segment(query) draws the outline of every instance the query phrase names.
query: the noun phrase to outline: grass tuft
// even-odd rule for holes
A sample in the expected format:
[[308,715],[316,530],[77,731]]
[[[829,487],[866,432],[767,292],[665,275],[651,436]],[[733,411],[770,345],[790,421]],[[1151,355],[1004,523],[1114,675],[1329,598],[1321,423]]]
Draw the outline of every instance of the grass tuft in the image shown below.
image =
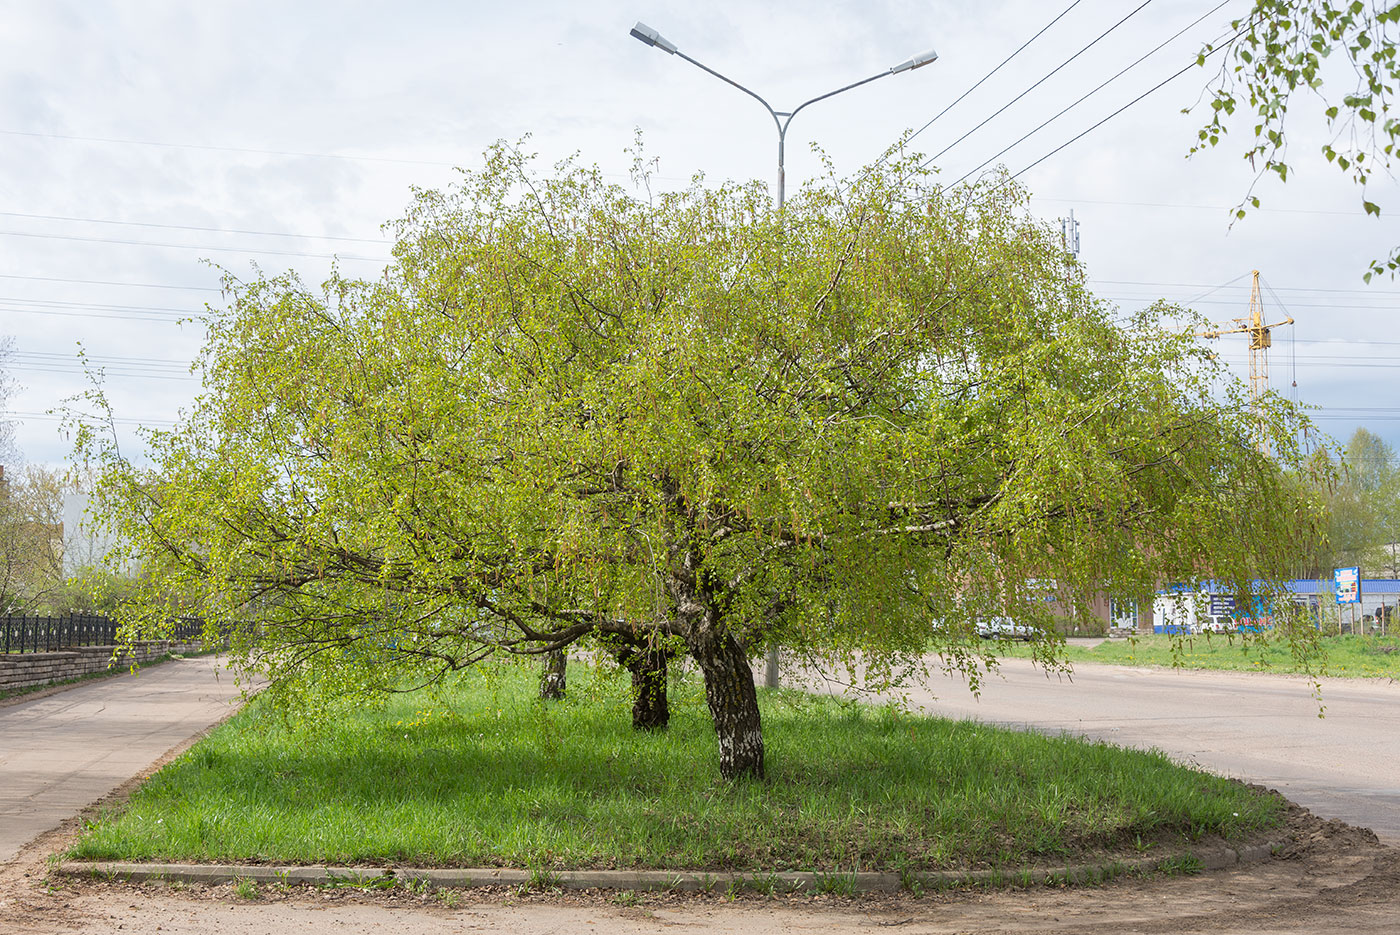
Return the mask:
[[1157,865],[1158,871],[1169,876],[1194,875],[1200,873],[1204,868],[1203,862],[1193,854],[1187,853],[1182,855],[1166,858]]
[[829,873],[816,873],[815,878],[815,889],[817,893],[848,898],[855,896],[857,891],[856,876],[854,872],[833,872]]

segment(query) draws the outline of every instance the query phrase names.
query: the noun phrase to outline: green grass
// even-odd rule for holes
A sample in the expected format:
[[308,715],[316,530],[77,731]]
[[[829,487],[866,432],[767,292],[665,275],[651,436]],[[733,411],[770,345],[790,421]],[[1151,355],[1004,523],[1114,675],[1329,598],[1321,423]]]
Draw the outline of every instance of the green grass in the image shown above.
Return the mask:
[[[1294,658],[1288,645],[1270,634],[1247,641],[1239,635],[1210,634],[1186,638],[1180,653],[1175,652],[1173,637],[1162,635],[1141,636],[1134,639],[1115,639],[1091,647],[1068,645],[1065,652],[1070,661],[1126,665],[1175,666],[1186,668],[1283,673],[1301,673],[1306,671]],[[1400,678],[1400,637],[1389,637],[1345,635],[1322,637],[1319,641],[1325,655],[1317,674],[1339,677],[1359,677]],[[1027,655],[1027,649],[1018,645],[1010,648],[1005,655]]]
[[763,694],[768,781],[725,783],[717,775],[715,739],[699,687],[691,680],[672,687],[672,727],[658,735],[633,733],[626,687],[618,677],[574,663],[565,702],[546,704],[533,699],[537,673],[507,664],[473,672],[448,690],[396,696],[383,710],[349,709],[320,724],[289,727],[271,707],[257,701],[145,783],[124,809],[96,820],[70,854],[74,858],[494,866],[533,868],[652,868],[727,871],[818,870],[837,886],[851,870],[914,870],[1005,865],[1133,850],[1145,841],[1174,842],[1207,834],[1240,836],[1279,821],[1279,802],[1234,783],[1180,767],[1162,756],[1080,741],[922,717],[790,692]]

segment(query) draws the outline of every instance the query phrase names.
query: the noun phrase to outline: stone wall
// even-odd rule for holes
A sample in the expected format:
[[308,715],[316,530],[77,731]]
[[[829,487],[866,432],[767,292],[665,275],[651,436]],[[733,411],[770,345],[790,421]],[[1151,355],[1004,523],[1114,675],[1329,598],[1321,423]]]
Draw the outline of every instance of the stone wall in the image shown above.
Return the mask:
[[114,661],[114,646],[92,646],[52,652],[0,654],[0,692],[52,683],[98,672],[125,670],[134,662],[144,664],[170,653],[193,653],[202,650],[202,645],[198,640],[183,642],[158,640],[138,642],[131,654],[123,653]]

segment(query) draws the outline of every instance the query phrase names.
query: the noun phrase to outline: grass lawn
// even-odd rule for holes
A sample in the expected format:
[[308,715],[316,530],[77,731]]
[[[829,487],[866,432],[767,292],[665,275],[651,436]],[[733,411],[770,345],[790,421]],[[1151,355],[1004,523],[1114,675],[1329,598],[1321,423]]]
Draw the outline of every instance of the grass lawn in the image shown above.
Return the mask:
[[477,669],[450,687],[394,697],[383,710],[349,709],[316,725],[291,726],[258,700],[143,785],[126,807],[94,822],[69,856],[77,858],[584,868],[654,868],[708,870],[925,870],[1022,863],[1147,849],[1205,835],[1240,836],[1280,821],[1280,803],[1234,783],[1181,767],[1160,755],[918,716],[792,692],[761,693],[769,773],[766,783],[720,781],[714,735],[699,685],[693,677],[672,685],[672,727],[656,736],[632,732],[626,684],[614,674],[576,662],[570,664],[568,701],[545,704],[535,699],[536,672],[510,663]]
[[[1305,671],[1295,661],[1287,644],[1278,642],[1270,635],[1263,641],[1246,642],[1239,635],[1207,634],[1186,638],[1182,653],[1175,653],[1172,637],[1161,635],[1140,636],[1135,639],[1115,639],[1090,647],[1069,645],[1066,653],[1072,662],[1100,663],[1283,673],[1299,673]],[[1326,656],[1318,674],[1340,677],[1373,677],[1400,678],[1400,637],[1385,637],[1345,635],[1324,637],[1320,641]],[[1013,646],[1007,655],[1029,655],[1025,647]]]

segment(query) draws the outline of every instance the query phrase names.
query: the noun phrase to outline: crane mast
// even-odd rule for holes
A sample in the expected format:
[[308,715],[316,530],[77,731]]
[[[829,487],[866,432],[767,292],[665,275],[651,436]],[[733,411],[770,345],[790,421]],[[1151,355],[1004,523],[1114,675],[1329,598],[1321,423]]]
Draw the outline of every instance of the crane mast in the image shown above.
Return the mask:
[[1200,337],[1215,339],[1227,334],[1247,334],[1249,338],[1249,390],[1250,406],[1255,428],[1255,442],[1260,451],[1267,455],[1270,451],[1265,424],[1264,399],[1269,389],[1269,375],[1268,350],[1272,343],[1270,332],[1272,328],[1293,324],[1294,320],[1290,315],[1278,322],[1265,325],[1259,283],[1259,270],[1253,270],[1248,317],[1234,319],[1234,326],[1214,326],[1209,330],[1197,333]]

